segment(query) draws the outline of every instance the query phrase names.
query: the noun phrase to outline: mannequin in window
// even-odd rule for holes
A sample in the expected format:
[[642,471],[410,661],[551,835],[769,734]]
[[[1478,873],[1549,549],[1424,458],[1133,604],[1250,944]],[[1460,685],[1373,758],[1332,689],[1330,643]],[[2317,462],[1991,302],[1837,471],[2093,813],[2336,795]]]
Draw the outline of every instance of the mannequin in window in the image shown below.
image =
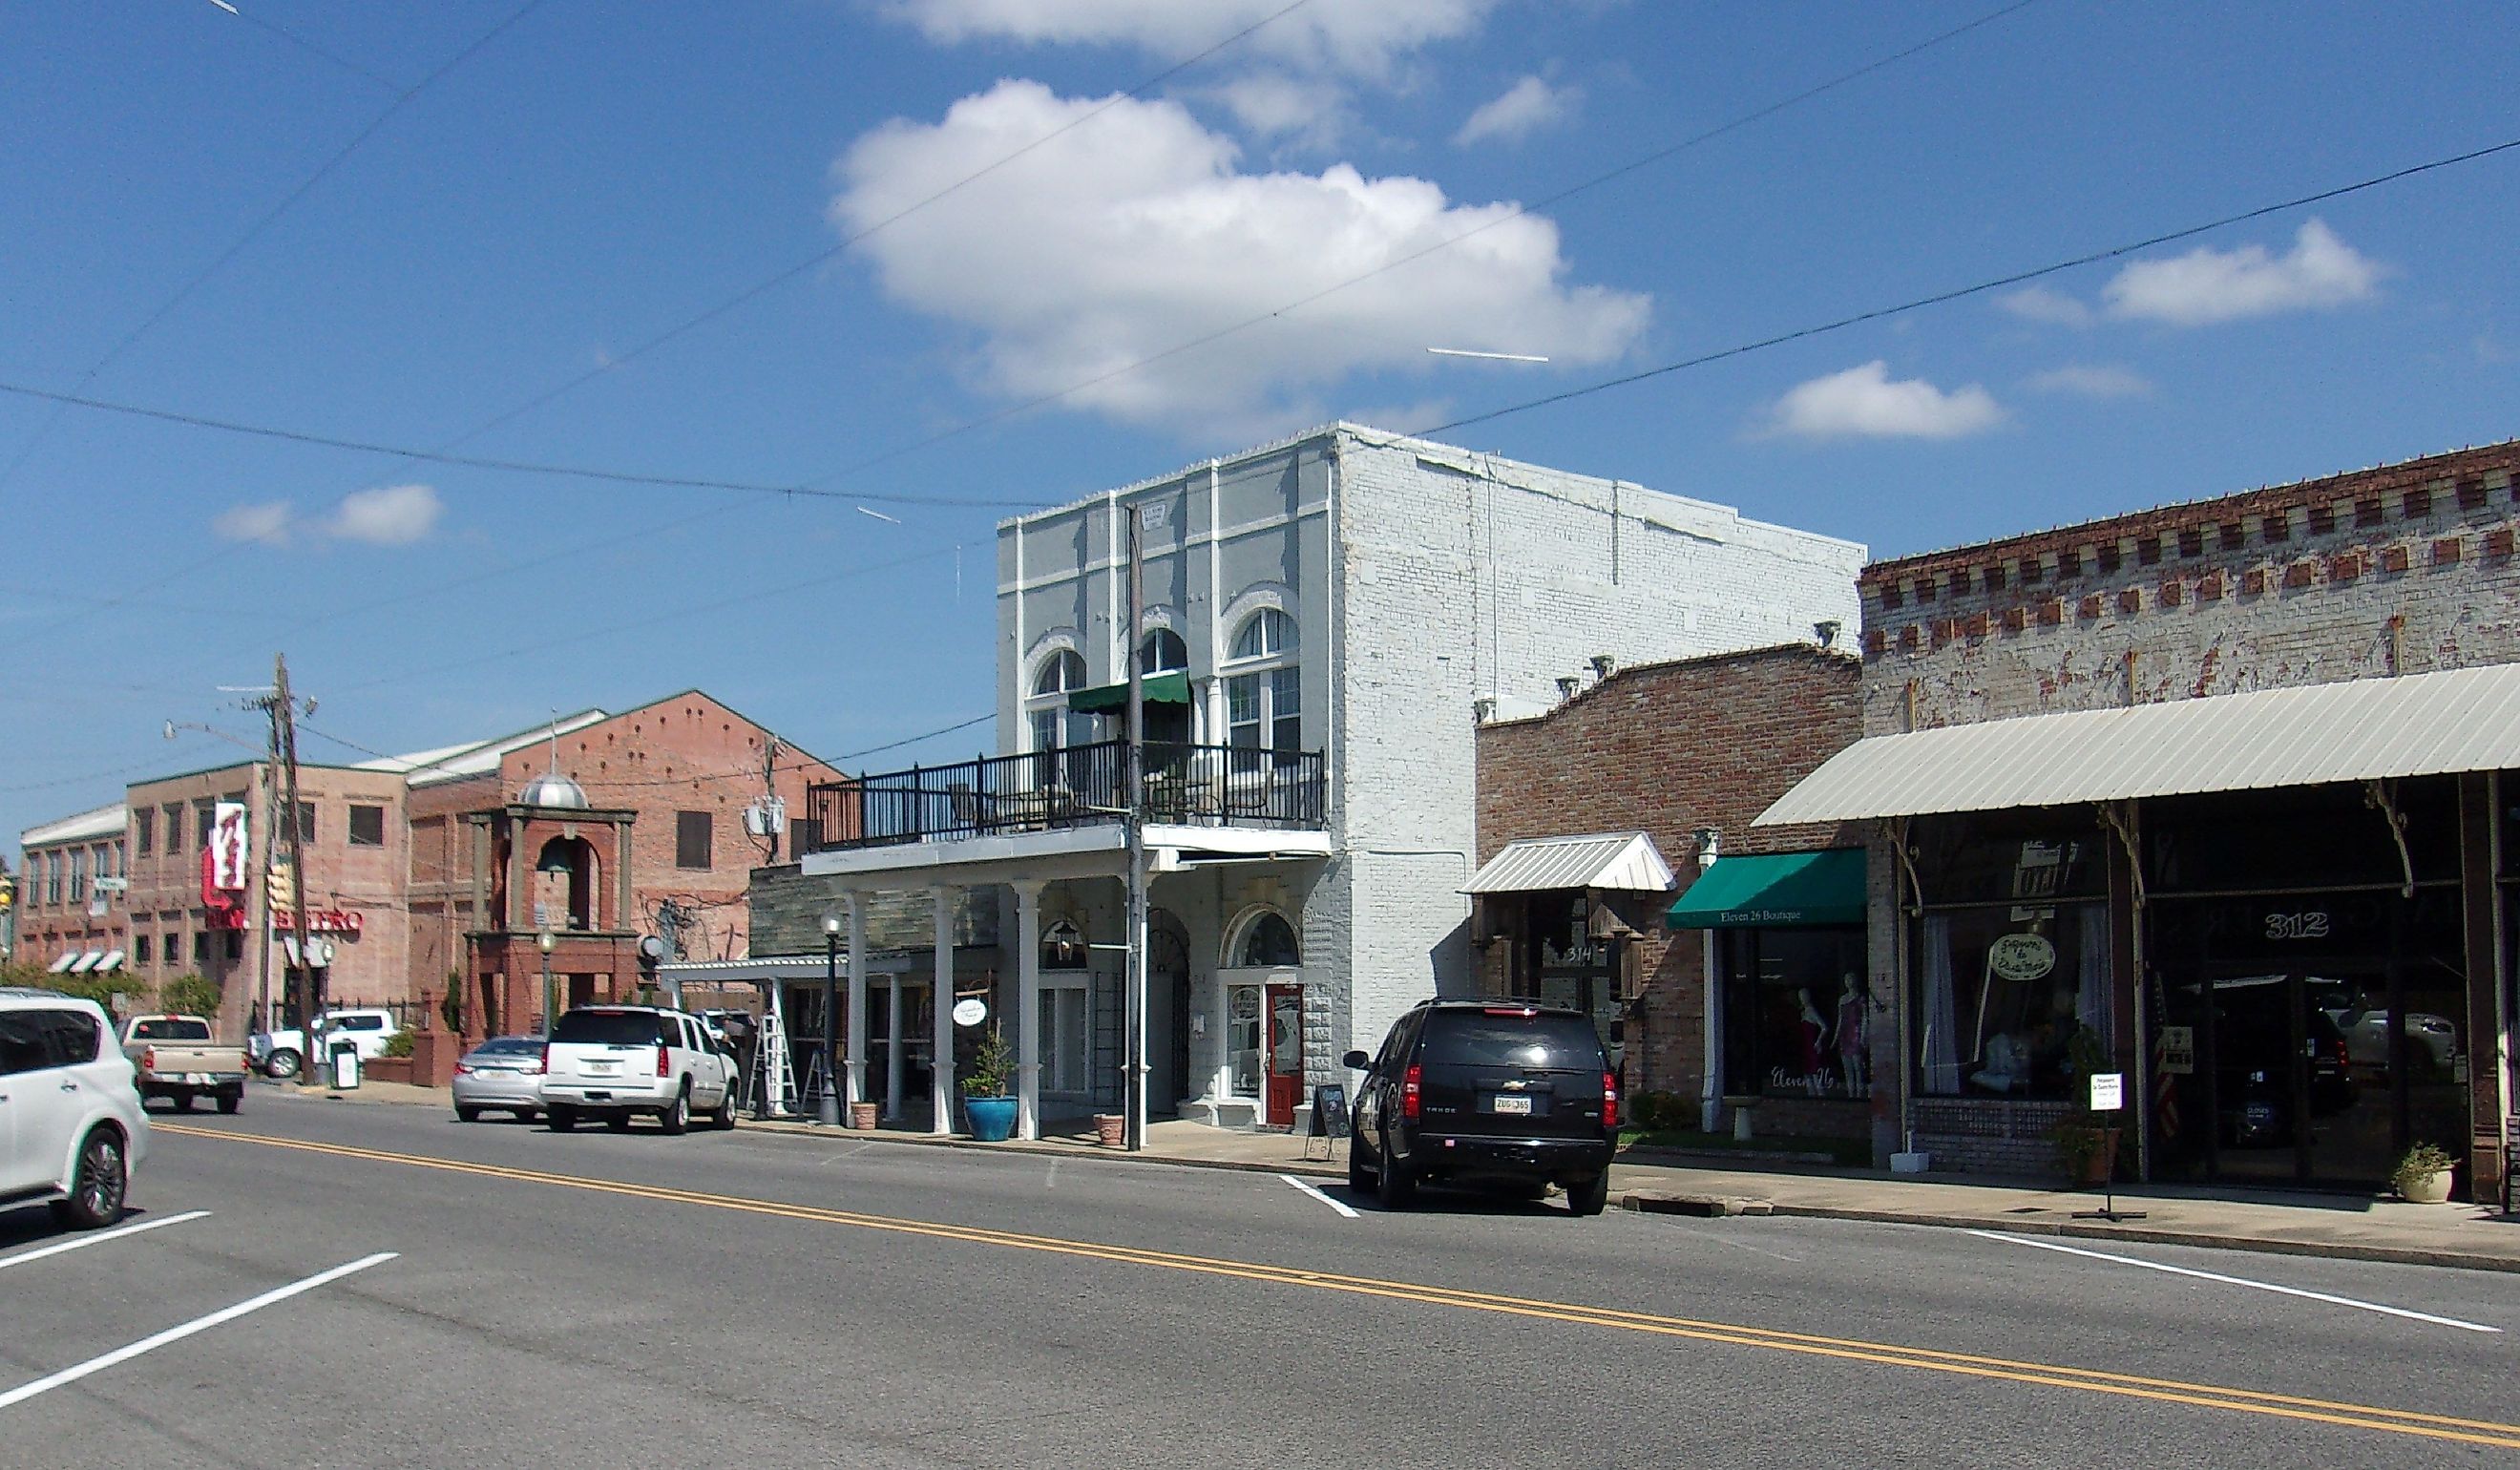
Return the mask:
[[1797,990],[1798,1016],[1794,1030],[1800,1050],[1802,1082],[1806,1091],[1816,1097],[1823,1094],[1827,1080],[1823,1065],[1823,1043],[1829,1029],[1817,1008],[1810,988],[1804,987]]
[[1868,1095],[1866,1002],[1857,975],[1848,971],[1842,976],[1841,989],[1835,1007],[1834,1041],[1845,1095],[1851,1099]]

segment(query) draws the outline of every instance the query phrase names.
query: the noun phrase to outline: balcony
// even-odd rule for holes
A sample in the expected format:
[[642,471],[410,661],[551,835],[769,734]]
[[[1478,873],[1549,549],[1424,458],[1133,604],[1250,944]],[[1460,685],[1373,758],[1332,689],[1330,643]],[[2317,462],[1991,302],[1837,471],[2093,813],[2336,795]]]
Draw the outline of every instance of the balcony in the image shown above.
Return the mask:
[[[816,834],[811,851],[830,852],[1041,831],[1119,823],[1127,809],[1125,741],[1105,741],[1055,750],[878,774],[809,787],[806,814]],[[1325,824],[1325,763],[1323,753],[1149,741],[1146,746],[1143,814],[1150,824],[1319,830]]]

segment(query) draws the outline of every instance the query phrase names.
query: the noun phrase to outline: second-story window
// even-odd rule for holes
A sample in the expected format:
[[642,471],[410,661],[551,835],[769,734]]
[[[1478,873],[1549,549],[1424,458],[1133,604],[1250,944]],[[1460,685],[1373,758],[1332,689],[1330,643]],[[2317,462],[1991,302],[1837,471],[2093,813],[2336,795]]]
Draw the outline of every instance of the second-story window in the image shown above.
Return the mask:
[[68,853],[69,868],[68,897],[69,903],[74,905],[84,901],[87,889],[87,854],[85,849],[73,849]]
[[705,870],[711,869],[713,852],[713,826],[712,814],[708,812],[677,811],[676,851],[676,865],[679,869]]
[[382,805],[354,804],[348,806],[347,838],[349,845],[375,847],[384,845],[384,809]]
[[1266,607],[1245,620],[1234,639],[1227,682],[1229,742],[1233,745],[1281,751],[1297,751],[1301,742],[1300,680],[1297,659],[1297,632],[1294,620],[1282,610]]
[[57,850],[45,854],[45,902],[49,905],[60,905],[63,901],[63,854]]
[[156,812],[154,808],[140,808],[133,813],[137,855],[146,858],[153,854],[156,820]]
[[1091,743],[1095,736],[1095,717],[1068,709],[1067,694],[1085,687],[1087,676],[1084,658],[1074,650],[1060,650],[1041,667],[1025,703],[1031,749],[1041,752]]
[[1139,652],[1141,671],[1146,676],[1184,671],[1188,668],[1187,646],[1181,635],[1169,629],[1159,628],[1147,634]]

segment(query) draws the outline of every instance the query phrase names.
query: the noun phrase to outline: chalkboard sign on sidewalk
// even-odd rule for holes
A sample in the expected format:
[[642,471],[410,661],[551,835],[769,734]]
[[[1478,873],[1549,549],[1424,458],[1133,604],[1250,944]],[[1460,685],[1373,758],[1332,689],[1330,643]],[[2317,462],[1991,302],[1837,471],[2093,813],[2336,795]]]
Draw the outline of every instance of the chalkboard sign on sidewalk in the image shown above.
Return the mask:
[[1344,1085],[1327,1085],[1315,1088],[1311,1117],[1310,1136],[1342,1138],[1349,1136],[1351,1127]]

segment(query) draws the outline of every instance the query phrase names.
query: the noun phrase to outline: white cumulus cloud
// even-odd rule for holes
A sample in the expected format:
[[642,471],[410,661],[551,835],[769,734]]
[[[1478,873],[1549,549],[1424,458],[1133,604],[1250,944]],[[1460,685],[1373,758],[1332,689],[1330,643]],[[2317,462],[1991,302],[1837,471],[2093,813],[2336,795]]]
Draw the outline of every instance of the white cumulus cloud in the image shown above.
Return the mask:
[[2027,384],[2036,391],[2063,393],[2101,399],[2144,396],[2153,392],[2153,383],[2131,369],[2114,365],[2067,365],[2033,376]]
[[2292,249],[2278,256],[2257,244],[2226,251],[2206,246],[2173,258],[2131,262],[2103,290],[2112,315],[2189,327],[2292,311],[2332,308],[2370,298],[2384,270],[2344,243],[2320,220],[2312,219],[2299,228]]
[[1500,96],[1475,109],[1452,139],[1461,148],[1491,140],[1513,142],[1565,118],[1580,100],[1580,89],[1553,86],[1538,75],[1525,75]]
[[444,508],[433,487],[422,483],[359,490],[343,497],[327,526],[327,533],[335,538],[383,546],[403,546],[425,539],[434,528]]
[[1028,44],[1129,45],[1168,61],[1199,53],[1258,22],[1269,22],[1236,44],[1236,50],[1301,65],[1374,76],[1425,45],[1474,34],[1500,0],[1318,0],[1277,20],[1286,0],[882,0],[881,10],[940,44],[1000,39]]
[[2092,322],[2093,314],[2091,308],[2080,299],[2034,284],[1997,298],[2003,309],[2022,319],[2042,323],[2076,327],[2087,326]]
[[[1501,204],[1455,204],[1436,184],[1410,177],[1370,179],[1343,162],[1320,172],[1242,172],[1234,141],[1206,130],[1178,103],[1117,99],[1092,122],[876,233],[856,247],[896,301],[968,327],[977,335],[976,375],[988,389],[1022,398],[1086,384],[1064,401],[1133,421],[1280,423],[1314,412],[1321,392],[1363,371],[1428,368],[1428,344],[1534,353],[1578,366],[1614,359],[1633,345],[1650,314],[1647,296],[1569,283],[1555,224]],[[832,223],[863,231],[1104,103],[1058,97],[1038,82],[1012,80],[957,103],[937,124],[896,120],[859,139],[836,164]],[[1485,225],[1476,236],[1216,342],[1128,373],[1126,366],[1254,318]]]
[[212,520],[212,531],[223,540],[279,545],[287,542],[294,517],[293,507],[286,500],[236,505]]
[[1226,109],[1247,132],[1262,138],[1288,138],[1313,147],[1329,148],[1349,121],[1345,92],[1336,85],[1277,70],[1265,69],[1228,79],[1205,94]]
[[1982,386],[1971,384],[1947,392],[1922,379],[1891,380],[1884,361],[1876,360],[1838,373],[1806,381],[1787,391],[1771,409],[1769,432],[1809,438],[1861,437],[1955,438],[1989,429],[2003,421],[2002,409]]

